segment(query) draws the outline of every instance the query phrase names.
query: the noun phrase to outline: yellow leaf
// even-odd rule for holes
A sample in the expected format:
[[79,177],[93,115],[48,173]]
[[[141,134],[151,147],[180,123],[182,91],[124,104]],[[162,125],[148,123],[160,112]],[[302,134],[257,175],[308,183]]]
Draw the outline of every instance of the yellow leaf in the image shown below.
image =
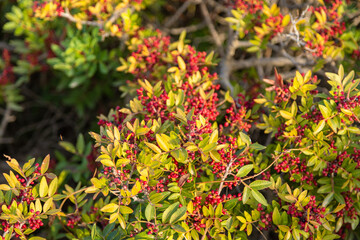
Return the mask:
[[45,197],[47,195],[48,191],[48,187],[46,177],[44,177],[46,176],[42,177],[42,179],[40,183],[39,190],[39,196],[41,197]]
[[293,115],[289,112],[284,110],[280,110],[280,114],[283,118],[288,119],[292,119],[293,117]]
[[115,212],[119,207],[118,205],[114,203],[109,203],[111,204],[108,204],[102,208],[101,209],[102,212],[108,212],[106,213]]
[[168,152],[169,150],[168,144],[166,142],[159,134],[156,134],[156,140],[158,144],[162,150]]
[[186,70],[186,65],[184,61],[181,56],[178,56],[177,58],[178,64],[180,69],[184,71]]

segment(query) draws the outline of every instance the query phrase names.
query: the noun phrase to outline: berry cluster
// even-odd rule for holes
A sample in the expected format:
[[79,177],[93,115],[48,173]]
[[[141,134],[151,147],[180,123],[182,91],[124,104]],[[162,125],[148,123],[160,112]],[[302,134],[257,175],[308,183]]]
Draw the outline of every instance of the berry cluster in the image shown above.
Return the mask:
[[[312,50],[312,54],[315,56],[322,56],[327,49],[326,43],[328,42],[331,45],[339,45],[339,42],[341,48],[341,42],[340,37],[342,33],[346,30],[345,23],[341,21],[341,17],[338,13],[338,9],[343,2],[341,0],[331,1],[331,6],[327,7],[328,6],[322,6],[316,7],[310,6],[309,11],[315,16],[317,16],[315,20],[316,30],[317,34],[323,39],[319,41],[314,37],[310,39],[306,42],[306,47]],[[323,23],[321,18],[325,14],[327,22]]]
[[[324,218],[325,207],[321,207],[317,206],[316,200],[315,196],[309,196],[310,198],[309,202],[305,205],[306,206],[300,207],[296,206],[296,203],[292,203],[289,207],[288,211],[287,212],[290,216],[294,217],[299,218],[299,223],[302,229],[303,229],[307,232],[309,232],[309,230],[308,223],[309,225],[311,220],[312,221],[317,223],[321,225],[321,218]],[[318,227],[318,225],[314,225],[314,229]]]
[[290,180],[294,182],[298,182],[305,183],[311,185],[317,186],[318,183],[317,183],[313,173],[308,171],[307,162],[305,161],[301,161],[299,157],[294,157],[292,154],[288,153],[283,153],[281,157],[279,159],[275,167],[274,168],[278,173],[283,172],[288,172],[290,177]]
[[[330,162],[327,162],[327,166],[322,172],[323,176],[327,176],[329,177],[336,176],[339,168],[340,168],[344,160],[350,157],[350,154],[349,154],[345,151],[337,155],[337,156],[335,160]],[[333,145],[329,147],[331,147],[335,149],[337,148]],[[333,142],[332,144],[334,144]]]
[[[355,204],[355,200],[350,196],[354,194],[350,192],[344,192],[342,193],[341,193],[344,198],[345,202],[345,207],[338,212],[337,211],[336,215],[339,219],[339,217],[347,216],[351,219],[356,219],[360,214],[357,210]],[[356,190],[355,192],[357,192]]]
[[272,224],[272,216],[271,214],[266,212],[262,205],[259,203],[257,207],[257,209],[260,213],[260,219],[261,223],[258,224],[260,225],[259,228],[261,230],[269,230]]
[[[350,111],[350,113],[346,114],[348,118],[351,122],[355,122],[359,120],[358,119],[355,113],[353,112],[355,108],[359,107],[360,105],[359,96],[346,96],[344,92],[342,91],[335,91],[333,97],[333,99],[337,104],[336,108],[340,113],[341,109],[345,109],[345,111]],[[338,90],[340,87],[341,86],[338,86]],[[354,83],[355,83],[354,79],[353,82]]]
[[0,85],[6,85],[6,84],[14,82],[15,77],[14,75],[13,68],[10,61],[11,61],[11,59],[10,52],[6,49],[4,49],[2,55],[2,59],[4,60],[5,64],[5,65],[0,76]]
[[66,225],[71,228],[74,228],[75,225],[77,225],[77,223],[81,221],[81,216],[76,214],[71,214],[73,215],[68,216],[67,220],[67,224]]
[[239,9],[246,13],[251,14],[255,14],[259,12],[263,9],[264,1],[262,0],[254,0],[248,1],[250,0],[231,0],[229,4],[235,8]]
[[226,111],[225,119],[226,121],[223,126],[226,127],[230,126],[233,132],[235,128],[236,129],[240,131],[244,130],[246,132],[250,131],[251,125],[248,121],[249,121],[246,116],[247,112],[247,110],[252,108],[253,104],[253,103],[249,101],[245,101],[245,97],[243,94],[239,94],[237,99],[235,103],[232,104]]

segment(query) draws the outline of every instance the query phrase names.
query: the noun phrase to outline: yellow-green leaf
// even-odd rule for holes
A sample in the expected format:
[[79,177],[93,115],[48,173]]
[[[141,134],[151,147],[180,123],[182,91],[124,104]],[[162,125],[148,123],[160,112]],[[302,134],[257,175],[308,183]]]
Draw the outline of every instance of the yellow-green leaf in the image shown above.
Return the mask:
[[293,115],[289,112],[284,110],[280,110],[280,114],[283,118],[288,119],[292,119],[293,117]]
[[114,203],[110,203],[108,204],[100,209],[102,210],[100,211],[104,212],[111,213],[116,211],[119,207],[120,206]]
[[165,139],[163,138],[158,134],[156,134],[156,140],[158,144],[162,150],[168,152],[169,150],[169,146]]
[[133,213],[133,211],[130,207],[122,205],[120,205],[119,208],[121,213],[124,214],[129,214]]
[[40,183],[39,190],[39,196],[41,197],[45,197],[47,195],[48,191],[48,186],[47,181],[45,176],[43,176]]

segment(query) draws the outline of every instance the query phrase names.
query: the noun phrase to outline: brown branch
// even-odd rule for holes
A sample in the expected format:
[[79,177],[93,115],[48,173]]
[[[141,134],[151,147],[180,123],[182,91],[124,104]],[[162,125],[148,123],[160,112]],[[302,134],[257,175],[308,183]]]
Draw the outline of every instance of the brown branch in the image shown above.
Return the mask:
[[[90,21],[82,20],[80,22],[82,25],[95,26],[101,28],[103,28],[106,22],[110,22],[111,24],[115,22],[121,15],[123,13],[129,9],[132,11],[134,9],[129,6],[126,7],[124,7],[115,11],[111,17],[105,22],[103,21],[97,21],[99,22],[94,21]],[[66,11],[61,13],[60,12],[60,16],[65,18],[71,21],[76,23],[79,22],[73,15],[70,14],[69,9],[66,9]]]
[[164,32],[169,32],[174,35],[177,35],[184,31],[187,33],[192,32],[198,31],[206,26],[206,24],[205,22],[201,22],[201,23],[185,27],[177,28],[165,29]]
[[[240,60],[232,62],[232,70],[246,69],[247,68],[259,66],[265,66],[270,65],[275,67],[279,67],[295,65],[293,64],[295,63],[286,57],[274,57],[272,58],[260,58],[262,59],[253,58],[242,60]],[[302,58],[296,58],[295,60],[297,64],[301,66],[305,66],[308,62],[306,59]]]
[[0,140],[1,140],[5,132],[7,126],[9,122],[13,121],[14,119],[11,115],[11,109],[8,103],[4,112],[4,113],[0,126]]
[[185,12],[188,7],[189,7],[191,3],[198,4],[202,1],[200,0],[188,0],[184,2],[184,3],[175,13],[165,24],[164,26],[165,28],[169,28],[171,26],[176,22],[183,12]]
[[214,24],[213,24],[208,10],[205,3],[201,1],[200,8],[203,15],[207,25],[214,41],[216,45],[219,49],[220,55],[224,56],[224,51],[223,49],[221,40],[219,35],[215,28]]
[[[101,28],[103,26],[103,22],[86,21],[82,20],[83,21],[80,21],[81,24],[83,25],[96,26]],[[60,16],[65,18],[72,22],[76,22],[75,23],[79,22],[78,20],[76,19],[67,11],[68,12],[64,12],[60,13]]]

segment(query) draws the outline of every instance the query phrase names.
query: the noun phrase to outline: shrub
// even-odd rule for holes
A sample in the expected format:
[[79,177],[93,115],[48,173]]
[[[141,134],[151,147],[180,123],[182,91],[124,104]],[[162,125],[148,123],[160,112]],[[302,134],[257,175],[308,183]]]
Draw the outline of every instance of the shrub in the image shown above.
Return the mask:
[[[97,2],[55,1],[39,3],[24,0],[7,15],[9,21],[4,28],[26,36],[26,40],[19,44],[28,61],[19,60],[14,68],[8,51],[3,52],[1,83],[5,93],[4,98],[13,110],[20,110],[18,86],[27,79],[14,80],[16,74],[30,76],[40,69],[38,58],[41,52],[47,52],[42,71],[50,69],[58,81],[55,85],[57,91],[70,90],[64,103],[77,105],[80,115],[110,90],[114,79],[121,75],[128,83],[119,88],[123,93],[135,97],[124,107],[119,106],[99,118],[100,131],[89,132],[96,144],[87,143],[80,134],[75,145],[61,139],[60,145],[72,155],[70,164],[62,153],[56,152],[57,164],[52,164],[49,155],[37,164],[34,158],[22,165],[14,159],[6,156],[11,172],[4,175],[6,183],[0,185],[0,228],[2,239],[20,238],[33,240],[54,238],[83,239],[243,239],[259,237],[285,239],[351,239],[357,236],[360,210],[359,201],[360,177],[359,114],[359,79],[355,79],[355,71],[346,74],[349,63],[357,61],[357,31],[352,32],[345,13],[354,3],[322,1],[306,10],[296,19],[277,5],[270,6],[264,1],[227,1],[227,7],[220,6],[214,1],[204,2],[186,1],[178,11],[193,4],[199,8],[210,31],[220,59],[219,69],[214,69],[217,59],[213,52],[205,53],[187,43],[184,30],[175,43],[165,32],[172,29],[139,28],[140,16],[148,16],[144,7],[150,7],[151,1],[101,1]],[[229,11],[224,23],[230,28],[226,47],[222,43],[209,15],[208,6]],[[284,77],[275,69],[273,78],[262,78],[272,50],[288,60],[274,56],[270,63],[286,72],[289,61],[298,70],[290,77]],[[338,67],[337,73],[316,72],[327,63],[350,55],[352,59]],[[261,82],[244,82],[253,75],[253,70],[232,74],[237,70],[252,66],[256,69]],[[60,41],[54,40],[60,36],[56,29],[65,19],[70,22]],[[306,63],[297,62],[312,58],[311,70],[305,71]],[[230,77],[243,77],[241,84],[232,85]],[[109,77],[102,88],[92,87],[101,84],[95,80]],[[258,57],[251,60],[237,59],[239,54]],[[66,178],[68,172],[65,168],[82,173]],[[113,42],[123,44],[121,49],[111,47]],[[235,51],[237,45],[247,49],[243,52]],[[297,56],[303,50],[307,51],[304,59]],[[115,56],[120,58],[121,66],[112,60]],[[46,224],[50,226],[50,231],[41,230]],[[44,25],[51,22],[55,29]],[[49,168],[57,173],[47,173]],[[27,23],[19,27],[16,23]]]

